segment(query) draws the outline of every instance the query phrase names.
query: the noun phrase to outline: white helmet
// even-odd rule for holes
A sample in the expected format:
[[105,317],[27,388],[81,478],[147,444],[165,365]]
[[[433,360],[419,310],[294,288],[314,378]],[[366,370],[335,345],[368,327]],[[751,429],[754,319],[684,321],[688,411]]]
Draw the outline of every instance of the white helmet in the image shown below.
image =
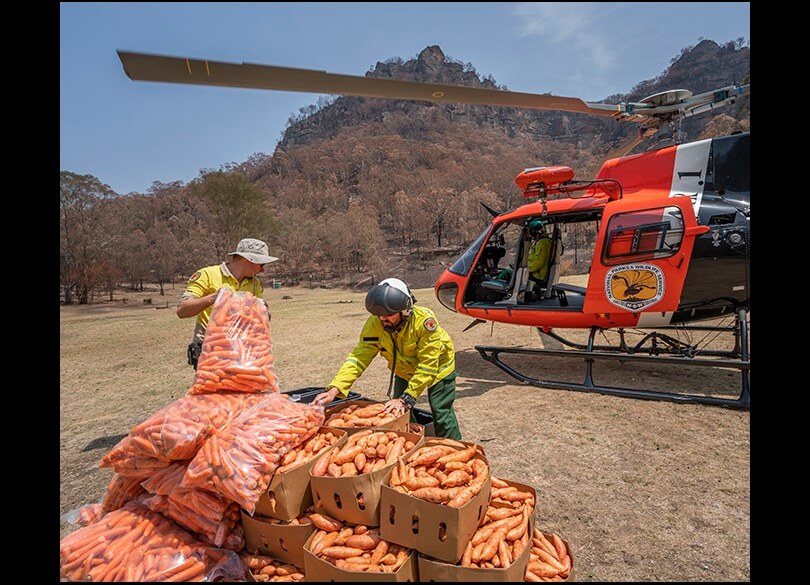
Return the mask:
[[405,311],[410,311],[415,299],[405,283],[399,279],[395,278],[387,278],[370,289],[366,298],[366,309],[373,314],[378,316],[389,315]]

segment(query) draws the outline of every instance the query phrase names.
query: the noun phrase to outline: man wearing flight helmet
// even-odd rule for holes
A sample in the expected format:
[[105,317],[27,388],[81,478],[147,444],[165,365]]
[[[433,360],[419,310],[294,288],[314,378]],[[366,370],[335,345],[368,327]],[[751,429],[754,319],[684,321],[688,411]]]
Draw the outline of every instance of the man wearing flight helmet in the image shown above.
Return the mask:
[[529,222],[528,226],[529,234],[535,242],[532,247],[528,255],[527,266],[533,280],[537,281],[541,288],[545,288],[547,284],[551,257],[552,240],[545,230],[544,221],[537,219]]
[[328,386],[326,391],[315,397],[312,404],[321,405],[331,402],[339,395],[346,397],[352,384],[366,369],[378,353],[384,356],[394,377],[393,398],[386,402],[385,410],[398,415],[412,408],[419,396],[427,389],[436,437],[462,438],[453,407],[456,375],[453,343],[446,331],[438,325],[435,315],[429,308],[414,305],[416,299],[403,281],[395,278],[387,278],[369,290],[364,304],[371,315],[362,328],[359,342]]

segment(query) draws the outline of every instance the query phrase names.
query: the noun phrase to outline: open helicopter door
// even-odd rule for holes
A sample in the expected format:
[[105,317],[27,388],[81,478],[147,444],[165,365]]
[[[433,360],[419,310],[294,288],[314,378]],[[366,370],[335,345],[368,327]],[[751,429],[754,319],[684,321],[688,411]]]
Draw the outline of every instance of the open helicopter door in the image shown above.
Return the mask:
[[705,233],[710,228],[697,224],[691,198],[687,196],[665,197],[636,197],[609,202],[605,208],[589,277],[583,312],[605,315],[605,327],[611,327],[610,314],[627,311],[638,315],[637,327],[653,327],[667,325],[678,307],[696,236]]

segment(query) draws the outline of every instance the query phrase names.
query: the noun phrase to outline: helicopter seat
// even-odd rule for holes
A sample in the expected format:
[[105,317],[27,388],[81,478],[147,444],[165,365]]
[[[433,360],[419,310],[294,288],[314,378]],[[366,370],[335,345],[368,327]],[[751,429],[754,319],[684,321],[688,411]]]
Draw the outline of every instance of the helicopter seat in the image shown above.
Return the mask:
[[563,250],[562,242],[560,240],[560,235],[558,230],[555,230],[552,239],[552,245],[553,247],[551,255],[552,259],[549,268],[546,284],[542,294],[542,299],[548,299],[554,297],[554,286],[556,285],[559,275],[559,270],[560,260]]
[[527,268],[521,267],[514,271],[510,283],[511,293],[509,297],[501,301],[497,301],[496,304],[508,304],[513,305],[517,304],[522,297],[522,293],[526,291],[529,278],[529,272]]
[[490,290],[501,293],[506,294],[509,289],[511,284],[511,280],[493,279],[488,280],[481,281],[481,287]]

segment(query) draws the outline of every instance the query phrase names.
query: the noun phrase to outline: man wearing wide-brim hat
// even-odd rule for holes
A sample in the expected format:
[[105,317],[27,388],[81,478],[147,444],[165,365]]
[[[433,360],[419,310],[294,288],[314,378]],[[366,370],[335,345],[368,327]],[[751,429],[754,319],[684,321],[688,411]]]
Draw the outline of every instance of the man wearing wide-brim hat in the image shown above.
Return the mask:
[[249,292],[258,298],[262,299],[263,287],[257,275],[263,271],[266,264],[276,261],[278,258],[269,255],[269,249],[265,242],[252,238],[244,238],[238,244],[235,251],[227,254],[227,260],[221,264],[204,267],[193,273],[189,279],[176,311],[179,318],[197,317],[191,343],[188,349],[189,364],[196,368],[200,350],[211,313],[211,308],[215,301],[219,290],[226,286],[237,292]]

